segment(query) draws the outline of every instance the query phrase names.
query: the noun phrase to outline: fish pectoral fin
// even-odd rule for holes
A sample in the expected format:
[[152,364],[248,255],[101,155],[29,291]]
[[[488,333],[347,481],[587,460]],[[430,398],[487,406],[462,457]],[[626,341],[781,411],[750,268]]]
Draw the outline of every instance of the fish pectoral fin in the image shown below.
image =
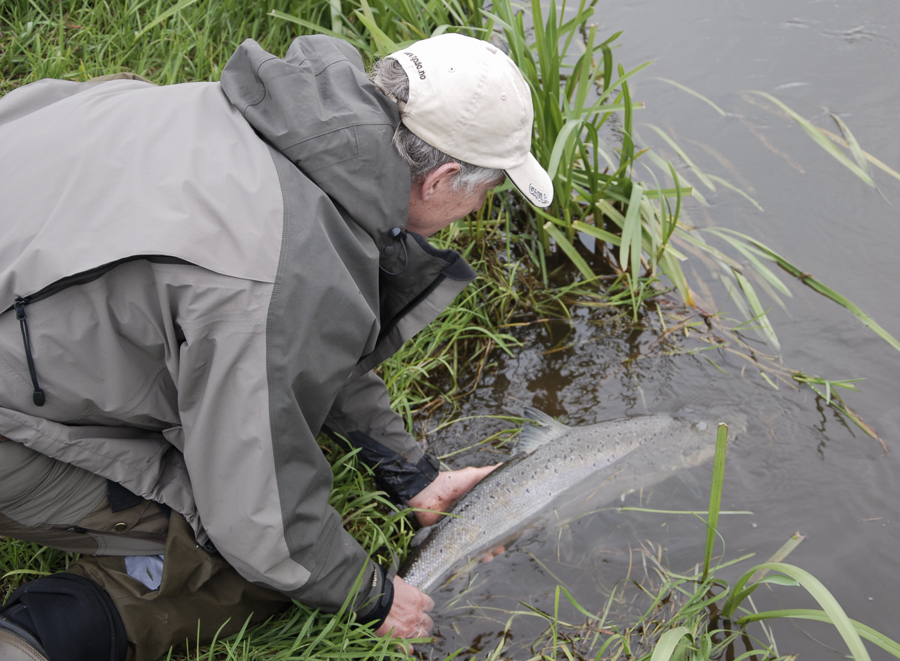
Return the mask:
[[428,526],[420,529],[412,538],[409,543],[409,548],[414,548],[420,546],[427,538],[433,530],[434,526]]

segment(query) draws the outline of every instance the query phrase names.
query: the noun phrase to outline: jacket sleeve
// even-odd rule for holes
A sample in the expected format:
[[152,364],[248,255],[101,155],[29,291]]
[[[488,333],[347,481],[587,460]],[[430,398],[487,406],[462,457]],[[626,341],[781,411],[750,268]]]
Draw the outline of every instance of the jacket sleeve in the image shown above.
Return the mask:
[[[339,609],[349,594],[359,593],[352,607],[358,611],[380,592],[379,578],[384,579],[362,547],[343,529],[341,517],[329,504],[333,473],[315,441],[316,432],[307,422],[295,397],[285,397],[277,416],[271,415],[270,403],[279,399],[274,393],[292,390],[267,368],[266,317],[251,311],[245,314],[220,309],[218,314],[182,324],[184,339],[179,348],[177,389],[183,432],[183,453],[199,516],[216,549],[249,581],[268,586],[306,604],[331,613]],[[275,430],[275,421],[290,422]]]
[[399,504],[404,504],[432,482],[438,476],[438,462],[424,452],[415,440],[406,430],[402,417],[391,409],[389,397],[385,383],[371,371],[349,383],[341,390],[325,422],[326,429],[332,437],[340,436],[352,447],[360,449],[360,458],[374,470],[377,485]]

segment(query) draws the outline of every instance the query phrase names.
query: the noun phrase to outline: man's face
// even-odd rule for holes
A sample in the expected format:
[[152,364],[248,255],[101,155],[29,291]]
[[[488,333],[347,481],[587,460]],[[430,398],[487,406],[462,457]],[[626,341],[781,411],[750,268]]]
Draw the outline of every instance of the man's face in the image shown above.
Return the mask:
[[427,176],[423,182],[413,183],[411,187],[409,212],[407,230],[429,237],[444,227],[476,211],[483,205],[486,193],[501,181],[488,182],[469,193],[466,189],[453,190],[452,181],[460,167],[454,163],[443,166]]
[[411,203],[407,229],[426,237],[431,235],[455,221],[463,218],[481,208],[484,203],[487,191],[494,186],[495,182],[491,182],[470,193],[463,189],[459,191],[446,190],[432,196],[426,201],[414,207]]

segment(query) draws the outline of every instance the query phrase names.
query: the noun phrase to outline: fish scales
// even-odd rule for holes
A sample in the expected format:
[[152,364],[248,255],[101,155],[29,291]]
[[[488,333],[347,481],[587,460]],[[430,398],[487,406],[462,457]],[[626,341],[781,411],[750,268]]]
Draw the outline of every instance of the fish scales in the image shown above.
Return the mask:
[[510,538],[565,491],[581,483],[611,464],[644,446],[658,446],[678,428],[690,424],[676,421],[671,415],[643,416],[572,428],[551,420],[539,412],[529,412],[539,414],[557,429],[558,435],[529,454],[515,458],[494,471],[459,501],[451,514],[436,525],[422,545],[413,551],[400,573],[406,581],[426,593],[458,563],[474,557]]

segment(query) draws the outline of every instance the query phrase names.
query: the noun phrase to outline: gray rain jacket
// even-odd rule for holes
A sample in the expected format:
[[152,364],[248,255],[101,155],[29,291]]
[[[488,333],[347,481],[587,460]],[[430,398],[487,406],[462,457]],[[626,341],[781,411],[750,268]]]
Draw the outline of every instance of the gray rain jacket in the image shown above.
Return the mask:
[[[420,237],[404,232],[411,174],[390,143],[399,118],[396,107],[366,79],[359,54],[345,42],[323,36],[297,38],[283,60],[248,40],[231,56],[219,83],[192,83],[160,87],[134,80],[79,83],[44,79],[0,98],[0,370],[0,435],[107,478],[185,514],[201,543],[208,538],[242,576],[329,611],[338,609],[360,577],[371,585],[373,566],[328,503],[332,473],[314,438],[323,425],[361,441],[372,456],[434,472],[390,405],[384,384],[370,371],[427,324],[475,277],[458,253],[436,250]],[[409,497],[428,482],[394,484]],[[37,383],[47,399],[40,407],[32,395]]]

